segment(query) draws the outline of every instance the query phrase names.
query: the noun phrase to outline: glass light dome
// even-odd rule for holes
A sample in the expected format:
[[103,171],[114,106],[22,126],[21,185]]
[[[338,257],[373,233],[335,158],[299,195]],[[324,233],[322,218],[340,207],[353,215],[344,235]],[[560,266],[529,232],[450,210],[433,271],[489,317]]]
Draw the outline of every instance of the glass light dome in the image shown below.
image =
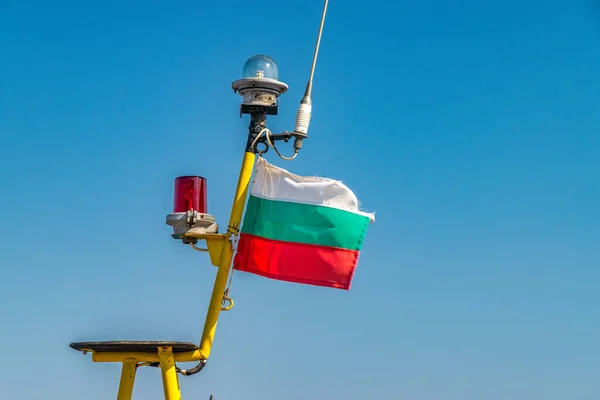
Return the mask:
[[243,78],[267,78],[271,79],[278,80],[278,69],[277,65],[274,60],[270,57],[265,55],[255,55],[248,59],[244,65],[243,70]]

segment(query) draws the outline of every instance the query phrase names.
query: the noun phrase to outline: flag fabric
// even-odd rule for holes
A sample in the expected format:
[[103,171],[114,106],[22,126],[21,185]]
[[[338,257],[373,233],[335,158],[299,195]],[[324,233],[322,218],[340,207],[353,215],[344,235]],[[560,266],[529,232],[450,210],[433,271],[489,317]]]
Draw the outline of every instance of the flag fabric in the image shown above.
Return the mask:
[[360,211],[358,199],[352,191],[340,181],[317,177],[299,176],[270,164],[260,156],[255,172],[234,260],[234,269],[252,273],[278,280],[349,290],[357,264],[360,252],[369,224],[374,221],[374,214]]

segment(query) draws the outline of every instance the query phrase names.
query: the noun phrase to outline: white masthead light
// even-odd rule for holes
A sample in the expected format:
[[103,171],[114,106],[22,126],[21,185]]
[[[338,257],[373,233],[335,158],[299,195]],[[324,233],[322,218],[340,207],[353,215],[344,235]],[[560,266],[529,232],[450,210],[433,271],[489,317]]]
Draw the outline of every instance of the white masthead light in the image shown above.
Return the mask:
[[278,100],[279,96],[288,90],[288,85],[278,80],[278,68],[276,63],[271,57],[264,55],[255,55],[248,59],[244,65],[242,79],[237,80],[232,83],[232,88],[242,96],[241,114],[250,114],[260,109],[265,110],[267,114],[276,115],[278,111]]

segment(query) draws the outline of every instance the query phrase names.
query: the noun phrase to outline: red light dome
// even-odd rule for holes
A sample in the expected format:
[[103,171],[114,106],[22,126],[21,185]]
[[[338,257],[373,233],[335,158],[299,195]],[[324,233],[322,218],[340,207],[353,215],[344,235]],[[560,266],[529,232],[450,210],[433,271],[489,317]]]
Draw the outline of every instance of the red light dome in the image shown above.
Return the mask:
[[175,179],[174,208],[174,213],[185,212],[190,210],[194,210],[200,213],[207,213],[207,203],[206,180],[205,178],[198,176],[182,176]]

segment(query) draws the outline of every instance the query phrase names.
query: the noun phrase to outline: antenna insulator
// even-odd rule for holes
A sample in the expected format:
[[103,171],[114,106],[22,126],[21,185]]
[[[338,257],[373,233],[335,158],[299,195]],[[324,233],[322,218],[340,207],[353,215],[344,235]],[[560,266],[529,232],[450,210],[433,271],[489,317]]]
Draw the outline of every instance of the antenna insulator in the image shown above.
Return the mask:
[[310,97],[304,97],[301,102],[297,112],[296,121],[294,132],[306,137],[308,130],[310,122],[312,109],[312,103]]

